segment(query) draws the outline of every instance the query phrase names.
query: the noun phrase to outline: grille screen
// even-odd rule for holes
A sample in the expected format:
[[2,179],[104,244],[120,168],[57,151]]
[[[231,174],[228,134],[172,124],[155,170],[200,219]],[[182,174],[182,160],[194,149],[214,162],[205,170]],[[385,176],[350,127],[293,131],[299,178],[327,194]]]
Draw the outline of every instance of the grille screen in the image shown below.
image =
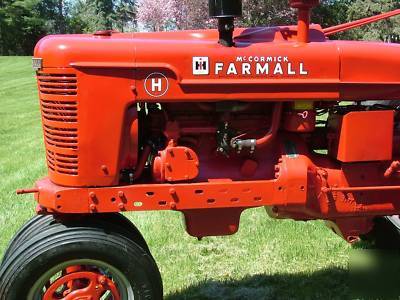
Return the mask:
[[66,175],[78,175],[78,105],[77,100],[78,88],[77,79],[75,74],[60,74],[38,73],[37,77],[40,95],[40,101],[42,114],[44,137],[46,148],[47,163],[50,170],[54,172]]

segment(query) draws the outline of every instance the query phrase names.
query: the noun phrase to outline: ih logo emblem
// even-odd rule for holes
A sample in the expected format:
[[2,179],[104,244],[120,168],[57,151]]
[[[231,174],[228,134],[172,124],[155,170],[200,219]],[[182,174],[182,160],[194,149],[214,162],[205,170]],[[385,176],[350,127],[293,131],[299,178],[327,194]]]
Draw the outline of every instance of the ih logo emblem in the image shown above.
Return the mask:
[[147,94],[153,97],[160,97],[166,94],[168,90],[169,86],[169,82],[167,77],[164,74],[156,72],[147,76],[144,83],[144,87]]
[[209,75],[209,58],[207,57],[193,57],[193,75]]

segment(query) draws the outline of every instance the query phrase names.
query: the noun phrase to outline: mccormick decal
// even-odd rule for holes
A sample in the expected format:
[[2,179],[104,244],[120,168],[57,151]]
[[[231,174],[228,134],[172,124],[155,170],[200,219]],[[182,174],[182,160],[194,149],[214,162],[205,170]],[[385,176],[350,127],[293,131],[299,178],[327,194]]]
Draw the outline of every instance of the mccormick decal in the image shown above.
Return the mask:
[[238,75],[243,76],[248,75],[281,76],[304,76],[308,75],[308,71],[303,62],[293,62],[286,56],[237,56],[235,62],[220,62],[210,63],[209,58],[207,57],[193,57],[193,75],[206,75],[229,76],[233,76]]

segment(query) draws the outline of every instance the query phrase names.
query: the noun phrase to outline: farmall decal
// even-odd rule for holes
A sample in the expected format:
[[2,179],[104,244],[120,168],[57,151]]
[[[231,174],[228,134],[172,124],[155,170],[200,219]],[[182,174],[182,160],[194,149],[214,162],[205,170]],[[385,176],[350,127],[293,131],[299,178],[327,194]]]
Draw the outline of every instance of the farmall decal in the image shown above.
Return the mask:
[[234,62],[217,62],[211,63],[208,57],[193,57],[193,75],[206,75],[229,76],[261,75],[268,76],[304,76],[308,75],[308,70],[303,62],[293,62],[286,56],[237,56]]

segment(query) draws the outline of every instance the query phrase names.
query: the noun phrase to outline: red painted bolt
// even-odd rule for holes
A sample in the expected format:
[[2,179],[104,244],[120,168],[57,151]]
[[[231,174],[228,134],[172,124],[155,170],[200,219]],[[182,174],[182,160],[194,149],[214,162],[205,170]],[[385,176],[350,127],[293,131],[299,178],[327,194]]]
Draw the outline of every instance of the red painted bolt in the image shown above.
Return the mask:
[[106,174],[108,174],[108,169],[106,165],[102,165],[101,168],[102,171]]
[[89,195],[89,196],[91,199],[95,199],[96,198],[96,194],[94,192],[90,192]]
[[171,202],[170,204],[170,208],[174,210],[175,208],[176,210],[176,203],[175,202]]
[[91,211],[95,211],[96,209],[96,205],[94,204],[90,204],[90,206],[89,206]]
[[176,190],[173,188],[172,187],[169,191],[169,192],[171,195],[175,195],[176,194]]
[[98,277],[98,281],[101,285],[105,285],[107,282],[107,280],[105,276],[100,276]]
[[122,198],[125,196],[123,191],[119,191],[118,194],[119,197]]
[[124,204],[123,203],[119,203],[118,206],[119,209],[122,210],[124,209]]

